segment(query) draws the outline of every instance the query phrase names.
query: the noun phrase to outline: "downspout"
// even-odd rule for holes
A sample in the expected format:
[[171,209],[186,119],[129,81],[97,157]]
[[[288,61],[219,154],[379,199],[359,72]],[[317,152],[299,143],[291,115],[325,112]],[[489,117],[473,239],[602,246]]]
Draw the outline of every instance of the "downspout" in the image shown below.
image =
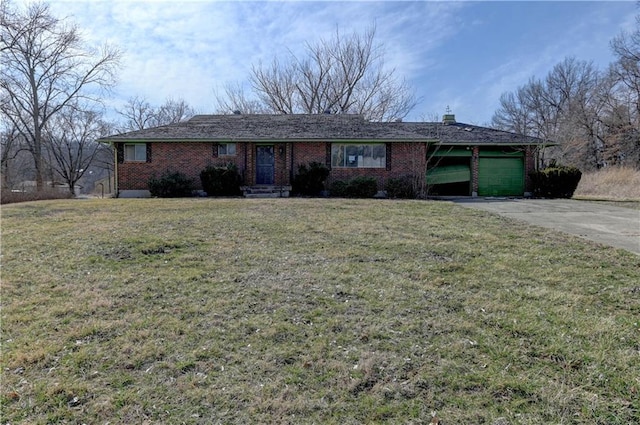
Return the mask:
[[119,197],[118,170],[118,150],[115,142],[113,143],[112,143],[114,158],[114,194],[117,199]]
[[244,157],[243,176],[243,183],[246,187],[247,183],[247,152],[249,147],[249,143],[244,143]]
[[289,142],[290,148],[290,162],[289,181],[289,185],[291,185],[293,181],[294,173],[294,145],[295,145],[292,141],[290,144]]

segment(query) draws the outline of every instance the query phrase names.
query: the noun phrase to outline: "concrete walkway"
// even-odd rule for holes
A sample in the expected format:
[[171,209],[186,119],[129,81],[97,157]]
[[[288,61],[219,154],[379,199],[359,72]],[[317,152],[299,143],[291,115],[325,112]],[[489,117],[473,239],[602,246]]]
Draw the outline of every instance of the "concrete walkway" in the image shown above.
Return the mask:
[[462,206],[479,209],[536,225],[557,230],[611,246],[621,248],[640,255],[640,211],[628,208],[623,208],[595,202],[560,199],[547,200],[535,199],[468,198],[453,200]]

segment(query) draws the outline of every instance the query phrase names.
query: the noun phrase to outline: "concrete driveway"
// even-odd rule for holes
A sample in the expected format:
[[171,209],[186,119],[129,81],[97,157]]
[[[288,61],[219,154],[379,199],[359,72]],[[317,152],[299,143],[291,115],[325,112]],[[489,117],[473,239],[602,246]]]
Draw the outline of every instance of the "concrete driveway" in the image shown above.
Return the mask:
[[623,208],[595,202],[560,199],[547,200],[533,199],[470,198],[453,200],[463,206],[483,210],[536,225],[553,229],[578,236],[607,245],[624,249],[640,255],[640,211],[628,208]]

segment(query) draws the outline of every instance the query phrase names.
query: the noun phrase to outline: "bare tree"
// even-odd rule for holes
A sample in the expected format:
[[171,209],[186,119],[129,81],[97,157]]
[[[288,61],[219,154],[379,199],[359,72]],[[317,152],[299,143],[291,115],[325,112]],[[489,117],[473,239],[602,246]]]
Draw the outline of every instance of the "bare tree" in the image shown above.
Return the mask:
[[178,123],[186,120],[192,117],[196,114],[195,110],[182,99],[175,100],[170,98],[165,101],[165,103],[158,108],[156,116],[156,126]]
[[623,32],[612,40],[611,44],[612,50],[617,59],[611,66],[611,72],[617,82],[624,87],[626,93],[633,108],[633,118],[636,129],[640,130],[640,14],[636,18],[636,28],[632,33]]
[[243,114],[262,114],[270,112],[260,100],[250,97],[245,91],[243,87],[239,82],[235,84],[226,84],[224,87],[222,92],[216,91],[214,93],[216,100],[216,109],[217,113],[224,114],[238,113]]
[[286,61],[275,57],[269,65],[258,64],[253,66],[249,79],[258,101],[262,106],[258,107],[253,103],[249,103],[241,90],[227,89],[226,93],[227,99],[217,99],[223,110],[255,110],[286,114],[299,113],[317,114],[324,113],[358,113],[373,121],[389,121],[405,117],[415,106],[417,102],[412,90],[406,81],[396,76],[395,70],[384,67],[384,52],[382,46],[375,43],[375,26],[361,34],[355,32],[345,37],[338,29],[332,39],[306,44],[306,53],[302,58],[291,53]]
[[500,98],[500,107],[494,114],[492,118],[492,127],[524,135],[533,135],[535,131],[533,124],[532,112],[528,109],[527,92],[527,88],[524,86],[519,88],[514,92],[503,93]]
[[[566,163],[584,168],[593,168],[602,163],[603,142],[599,120],[603,105],[601,96],[604,89],[602,75],[590,62],[582,61],[569,57],[555,65],[544,79],[532,79],[515,91],[502,94],[500,101],[500,107],[494,114],[492,121],[494,127],[560,143],[559,147],[550,151],[551,159],[560,160]],[[540,157],[540,165],[544,165],[547,159],[543,150]]]
[[151,105],[145,98],[141,98],[136,96],[128,100],[123,109],[117,111],[119,115],[123,117],[124,121],[120,125],[120,132],[139,130],[151,127],[172,124],[184,121],[196,114],[195,110],[182,99],[177,100],[167,99],[163,105],[156,107]]
[[16,167],[16,162],[23,151],[24,153],[24,145],[22,137],[14,127],[3,128],[0,134],[0,164],[1,186],[2,189],[8,189],[12,188],[15,182],[13,177],[25,177],[23,176],[17,176],[18,167]]
[[38,191],[43,188],[45,130],[48,123],[65,108],[81,100],[84,104],[98,102],[101,92],[115,84],[115,73],[121,56],[119,50],[105,45],[100,51],[85,46],[77,27],[65,20],[60,20],[52,15],[47,4],[41,3],[29,4],[24,12],[13,12],[7,1],[2,7],[0,35],[2,42],[0,57],[0,112],[22,135],[33,158]]
[[67,107],[49,121],[46,129],[47,151],[55,171],[67,184],[72,196],[76,194],[76,185],[87,171],[100,151],[101,145],[95,141],[100,137],[107,135],[110,128],[108,124],[103,121],[101,115],[97,112],[76,107]]
[[155,109],[149,104],[147,100],[136,96],[129,99],[122,109],[117,110],[118,114],[123,117],[124,121],[120,125],[120,131],[124,132],[145,129],[154,125]]

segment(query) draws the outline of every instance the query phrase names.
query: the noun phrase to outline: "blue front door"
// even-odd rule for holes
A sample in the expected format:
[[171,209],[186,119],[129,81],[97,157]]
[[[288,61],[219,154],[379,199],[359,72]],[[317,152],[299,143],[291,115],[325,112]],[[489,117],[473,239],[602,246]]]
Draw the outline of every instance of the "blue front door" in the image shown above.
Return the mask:
[[261,185],[270,185],[274,184],[274,173],[275,167],[274,150],[274,146],[256,146],[256,184]]

